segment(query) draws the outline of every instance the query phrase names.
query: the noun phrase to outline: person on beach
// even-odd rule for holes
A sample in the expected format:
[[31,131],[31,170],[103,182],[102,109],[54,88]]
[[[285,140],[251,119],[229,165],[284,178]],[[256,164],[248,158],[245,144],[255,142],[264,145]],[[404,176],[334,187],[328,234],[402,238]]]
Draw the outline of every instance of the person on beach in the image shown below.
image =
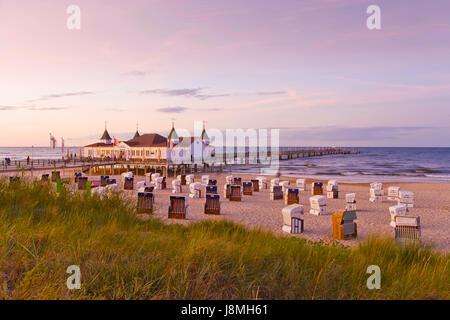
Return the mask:
[[27,159],[27,165],[31,164],[30,163],[30,156],[28,156]]

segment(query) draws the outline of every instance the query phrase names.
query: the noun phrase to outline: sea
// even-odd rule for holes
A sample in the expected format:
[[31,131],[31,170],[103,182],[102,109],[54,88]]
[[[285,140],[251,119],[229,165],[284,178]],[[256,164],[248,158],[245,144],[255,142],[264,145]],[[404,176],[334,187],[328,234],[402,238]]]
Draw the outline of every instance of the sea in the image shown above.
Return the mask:
[[[279,161],[279,171],[281,175],[286,176],[325,179],[336,179],[342,182],[402,182],[441,182],[450,183],[450,148],[409,148],[387,147],[349,147],[348,150],[359,150],[360,154],[332,155],[310,157]],[[62,152],[61,148],[53,149],[49,147],[0,147],[0,160],[7,158],[13,160],[24,160],[29,156],[33,159],[60,159],[67,154],[67,148],[70,154],[75,154],[79,155],[80,147],[68,147]],[[246,164],[248,165],[232,165],[232,173],[260,174],[267,171],[268,165]],[[280,149],[288,151],[289,147],[284,147]]]

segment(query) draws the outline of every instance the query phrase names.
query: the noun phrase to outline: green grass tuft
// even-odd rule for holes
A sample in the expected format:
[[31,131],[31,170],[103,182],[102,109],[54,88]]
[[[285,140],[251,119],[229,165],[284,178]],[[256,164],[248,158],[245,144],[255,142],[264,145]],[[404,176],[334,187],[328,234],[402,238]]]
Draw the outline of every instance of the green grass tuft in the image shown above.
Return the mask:
[[[338,245],[326,245],[292,237],[281,237],[259,230],[250,230],[229,221],[207,221],[191,224],[187,227],[176,224],[167,225],[155,217],[146,221],[137,219],[134,204],[115,197],[103,199],[65,192],[57,195],[51,186],[43,186],[37,182],[33,184],[19,183],[8,184],[4,180],[0,182],[0,299],[449,299],[449,275],[448,256],[425,248],[400,246],[391,240],[372,237],[353,249]],[[69,265],[80,265],[82,274],[82,290],[69,290],[66,286],[67,275],[66,270]],[[368,265],[379,265],[382,273],[381,290],[369,290],[366,286]]]

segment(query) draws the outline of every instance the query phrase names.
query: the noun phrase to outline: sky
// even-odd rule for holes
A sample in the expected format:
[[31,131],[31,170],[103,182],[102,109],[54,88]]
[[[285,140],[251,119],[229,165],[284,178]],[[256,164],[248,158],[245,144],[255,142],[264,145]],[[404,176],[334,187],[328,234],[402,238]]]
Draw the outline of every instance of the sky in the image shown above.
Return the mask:
[[[119,139],[130,139],[138,126],[140,132],[167,134],[173,120],[176,127],[193,130],[194,120],[204,120],[210,129],[280,128],[280,144],[286,146],[450,146],[450,2],[446,0],[423,1],[391,0],[188,0],[94,0],[0,0],[0,146],[49,145],[49,133],[71,145],[77,146],[97,142],[106,125],[110,134]],[[380,6],[381,30],[369,30],[366,25],[368,5]],[[81,29],[69,30],[66,21],[71,15],[66,12],[69,5],[78,5],[81,11]]]

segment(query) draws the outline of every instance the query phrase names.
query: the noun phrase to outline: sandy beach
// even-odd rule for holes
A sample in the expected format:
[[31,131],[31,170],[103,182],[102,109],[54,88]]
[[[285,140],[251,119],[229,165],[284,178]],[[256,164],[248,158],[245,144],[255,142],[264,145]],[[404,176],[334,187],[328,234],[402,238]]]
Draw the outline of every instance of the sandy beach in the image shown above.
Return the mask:
[[[206,219],[228,219],[251,228],[260,228],[279,235],[305,238],[314,241],[321,241],[328,242],[333,241],[331,234],[331,214],[345,208],[345,193],[356,192],[358,239],[341,241],[344,245],[353,246],[357,245],[358,241],[365,239],[372,234],[394,238],[394,230],[389,224],[390,220],[389,207],[396,204],[394,201],[388,201],[385,196],[382,202],[369,203],[369,183],[339,183],[339,199],[327,199],[328,216],[317,216],[309,214],[312,179],[307,179],[307,191],[300,192],[300,202],[304,207],[305,211],[304,218],[305,228],[304,233],[297,235],[290,235],[281,231],[282,223],[281,209],[285,207],[284,200],[269,200],[269,189],[260,190],[251,196],[243,196],[242,202],[231,202],[223,198],[223,187],[227,173],[211,173],[209,178],[218,180],[218,187],[221,198],[221,216],[205,215],[203,211],[205,198],[195,199],[189,198],[189,220],[183,220],[167,219],[169,197],[172,193],[171,182],[173,178],[167,178],[167,190],[154,190],[156,211],[154,215],[169,223],[187,224]],[[431,246],[437,251],[450,252],[450,238],[449,234],[450,224],[450,184],[440,183],[422,183],[400,182],[398,183],[384,183],[383,187],[386,193],[388,187],[393,185],[398,186],[403,190],[413,191],[415,196],[414,208],[409,209],[410,214],[420,216],[422,228],[422,243]],[[244,182],[254,179],[257,175],[234,175],[241,177]],[[280,180],[290,181],[290,185],[294,187],[296,178],[290,177],[280,177]],[[61,171],[62,176],[73,177],[73,170]],[[181,195],[189,195],[188,186],[183,186]],[[196,181],[200,181],[202,175],[207,173],[196,173]],[[136,176],[135,181],[145,180],[143,176]],[[99,176],[93,176],[92,180],[99,180]],[[42,172],[35,172],[35,177],[39,176]],[[322,181],[325,185],[328,180],[313,180]],[[266,176],[268,181],[274,177]],[[137,197],[135,192],[132,197]]]
[[[269,189],[257,191],[251,196],[243,196],[242,202],[232,202],[223,199],[223,189],[226,174],[214,174],[211,178],[217,179],[221,198],[221,216],[204,215],[203,211],[204,199],[189,199],[189,220],[183,221],[168,219],[167,214],[169,202],[168,198],[171,193],[169,178],[168,190],[159,190],[155,192],[157,209],[155,215],[171,223],[189,223],[199,221],[203,219],[228,219],[252,228],[258,227],[281,235],[302,237],[314,241],[322,240],[326,242],[333,241],[331,235],[331,214],[345,208],[345,193],[355,192],[357,201],[357,212],[358,240],[339,241],[345,245],[354,246],[358,241],[367,238],[371,233],[394,238],[394,230],[389,225],[390,220],[389,207],[396,204],[393,200],[373,203],[369,202],[369,184],[339,184],[339,199],[327,199],[328,216],[317,216],[309,214],[311,191],[310,184],[313,180],[307,178],[307,191],[300,193],[300,203],[304,205],[305,212],[304,217],[305,229],[304,233],[297,235],[290,235],[281,231],[282,223],[281,209],[285,206],[284,200],[269,200]],[[446,252],[450,251],[450,237],[448,231],[450,227],[450,184],[432,183],[391,183],[382,185],[385,190],[392,185],[398,186],[403,190],[413,191],[415,195],[415,203],[414,208],[409,209],[410,214],[420,216],[422,228],[422,240],[437,250]],[[295,186],[295,179],[282,177],[281,180],[289,180],[290,184]],[[245,182],[256,176],[240,175]],[[183,194],[188,195],[188,187],[183,185]],[[196,181],[200,180],[201,174],[196,176]]]

